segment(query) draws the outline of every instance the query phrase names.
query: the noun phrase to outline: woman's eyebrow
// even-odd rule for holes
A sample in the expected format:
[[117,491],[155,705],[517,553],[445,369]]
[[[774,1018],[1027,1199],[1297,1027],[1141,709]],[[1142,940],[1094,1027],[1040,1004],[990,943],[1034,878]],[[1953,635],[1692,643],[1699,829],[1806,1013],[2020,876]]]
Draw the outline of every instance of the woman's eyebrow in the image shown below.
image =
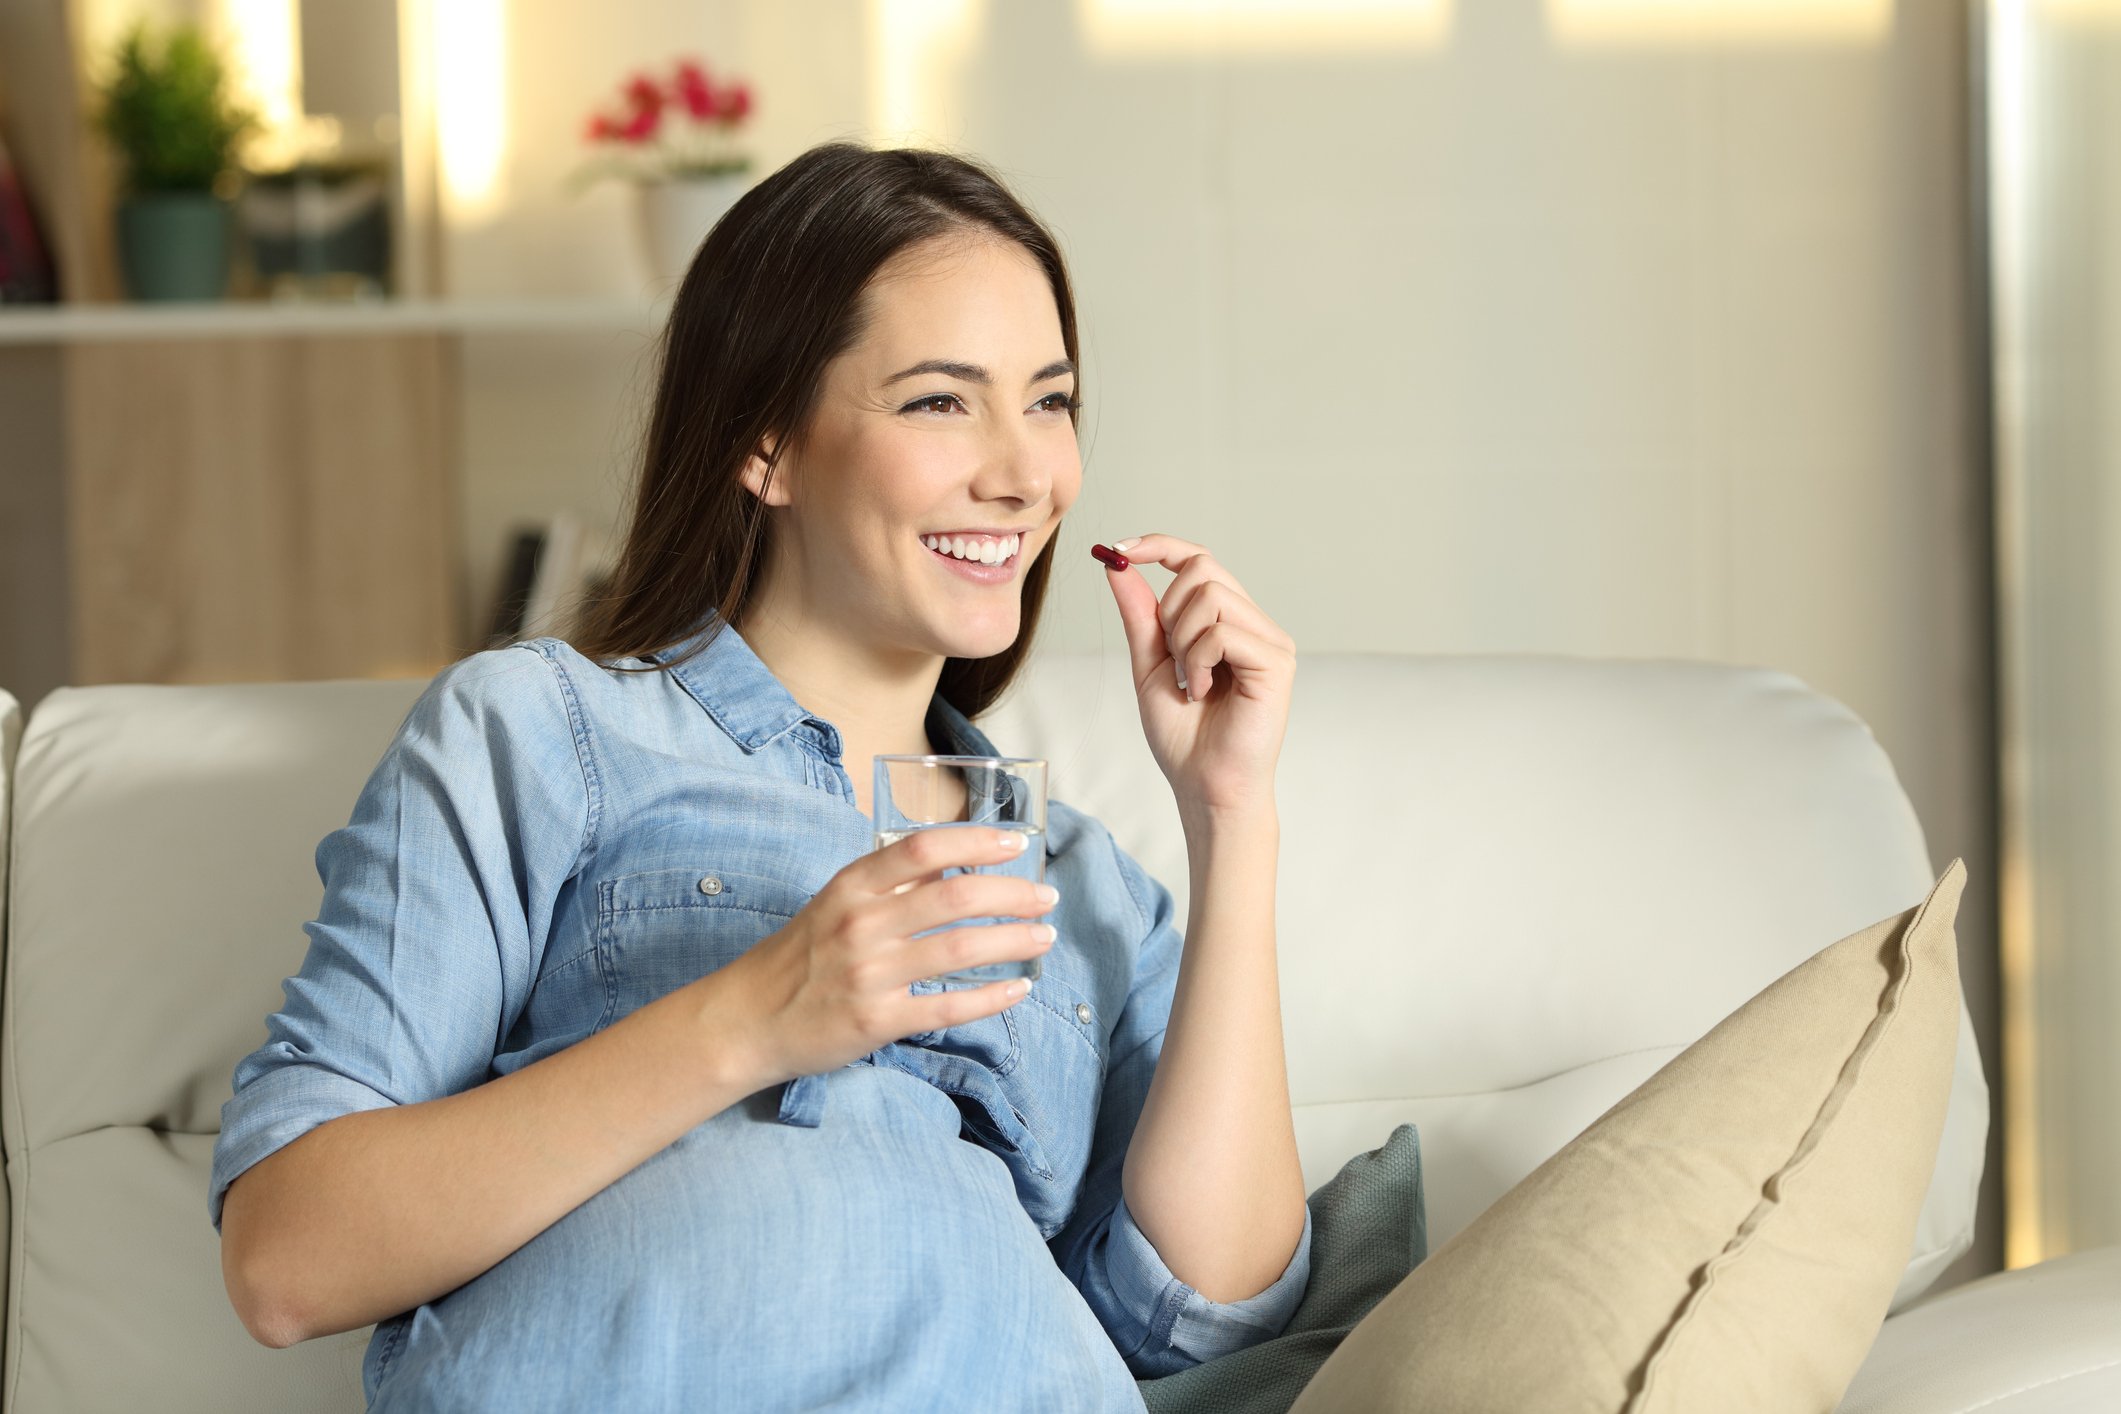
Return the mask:
[[[886,379],[885,386],[911,377],[932,373],[937,373],[982,385],[992,385],[992,375],[985,367],[975,364],[945,359],[929,359],[916,364]],[[1033,384],[1078,371],[1071,360],[1063,359],[1052,362],[1037,372],[1029,381]]]

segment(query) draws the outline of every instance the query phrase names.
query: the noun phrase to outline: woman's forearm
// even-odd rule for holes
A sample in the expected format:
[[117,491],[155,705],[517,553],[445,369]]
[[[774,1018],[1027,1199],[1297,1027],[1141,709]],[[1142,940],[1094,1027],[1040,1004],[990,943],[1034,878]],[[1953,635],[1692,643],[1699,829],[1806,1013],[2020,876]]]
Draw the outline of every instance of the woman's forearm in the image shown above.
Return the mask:
[[428,1101],[346,1114],[307,1132],[237,1177],[224,1199],[222,1241],[225,1283],[241,1318],[253,1337],[274,1348],[367,1325],[434,1299],[472,1279],[698,1124],[773,1081],[741,1039],[750,1004],[733,993],[720,970],[667,994],[569,1047],[467,1091]]
[[1127,1207],[1172,1272],[1210,1301],[1233,1301],[1255,1295],[1283,1273],[1302,1234],[1306,1202],[1294,1134],[1281,1026],[1274,916],[1279,839],[1278,816],[1270,810],[1238,818],[1185,815],[1190,871],[1189,913],[1184,953],[1161,1055],[1122,1170]]

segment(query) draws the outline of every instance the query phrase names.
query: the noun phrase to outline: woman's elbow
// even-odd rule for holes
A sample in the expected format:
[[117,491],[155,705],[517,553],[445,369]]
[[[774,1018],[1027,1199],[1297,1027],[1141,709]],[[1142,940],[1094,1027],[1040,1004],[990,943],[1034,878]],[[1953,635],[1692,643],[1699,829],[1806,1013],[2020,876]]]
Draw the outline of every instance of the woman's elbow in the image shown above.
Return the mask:
[[261,1262],[243,1239],[247,1231],[236,1205],[225,1198],[221,1231],[221,1256],[225,1291],[236,1314],[251,1338],[270,1348],[287,1348],[304,1338],[297,1322],[291,1319]]
[[224,1236],[222,1247],[224,1285],[232,1307],[247,1332],[262,1345],[277,1349],[297,1344],[302,1337],[295,1325],[269,1297],[262,1284],[236,1260],[232,1243]]

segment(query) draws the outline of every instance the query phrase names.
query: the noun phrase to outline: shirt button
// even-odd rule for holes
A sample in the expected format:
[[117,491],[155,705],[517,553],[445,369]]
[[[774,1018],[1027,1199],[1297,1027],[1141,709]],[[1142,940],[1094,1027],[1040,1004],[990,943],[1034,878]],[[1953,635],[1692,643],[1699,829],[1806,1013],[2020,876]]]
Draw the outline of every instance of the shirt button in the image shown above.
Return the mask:
[[707,895],[717,895],[723,891],[723,883],[718,877],[710,874],[701,878],[698,885],[700,892]]
[[1088,1004],[1079,1002],[1075,1008],[1075,1013],[1079,1021],[1086,1024],[1092,1020],[1092,1010]]

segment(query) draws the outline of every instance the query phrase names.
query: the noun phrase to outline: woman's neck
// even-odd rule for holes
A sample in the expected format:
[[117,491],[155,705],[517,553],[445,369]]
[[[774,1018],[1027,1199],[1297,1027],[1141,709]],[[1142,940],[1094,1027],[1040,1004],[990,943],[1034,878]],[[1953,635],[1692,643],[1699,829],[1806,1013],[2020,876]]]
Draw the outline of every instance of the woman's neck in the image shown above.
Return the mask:
[[870,643],[835,630],[831,625],[794,618],[762,605],[746,611],[734,626],[754,653],[802,707],[832,723],[842,738],[843,764],[866,771],[873,754],[926,754],[935,750],[926,733],[926,717],[944,661],[939,656],[880,652]]

